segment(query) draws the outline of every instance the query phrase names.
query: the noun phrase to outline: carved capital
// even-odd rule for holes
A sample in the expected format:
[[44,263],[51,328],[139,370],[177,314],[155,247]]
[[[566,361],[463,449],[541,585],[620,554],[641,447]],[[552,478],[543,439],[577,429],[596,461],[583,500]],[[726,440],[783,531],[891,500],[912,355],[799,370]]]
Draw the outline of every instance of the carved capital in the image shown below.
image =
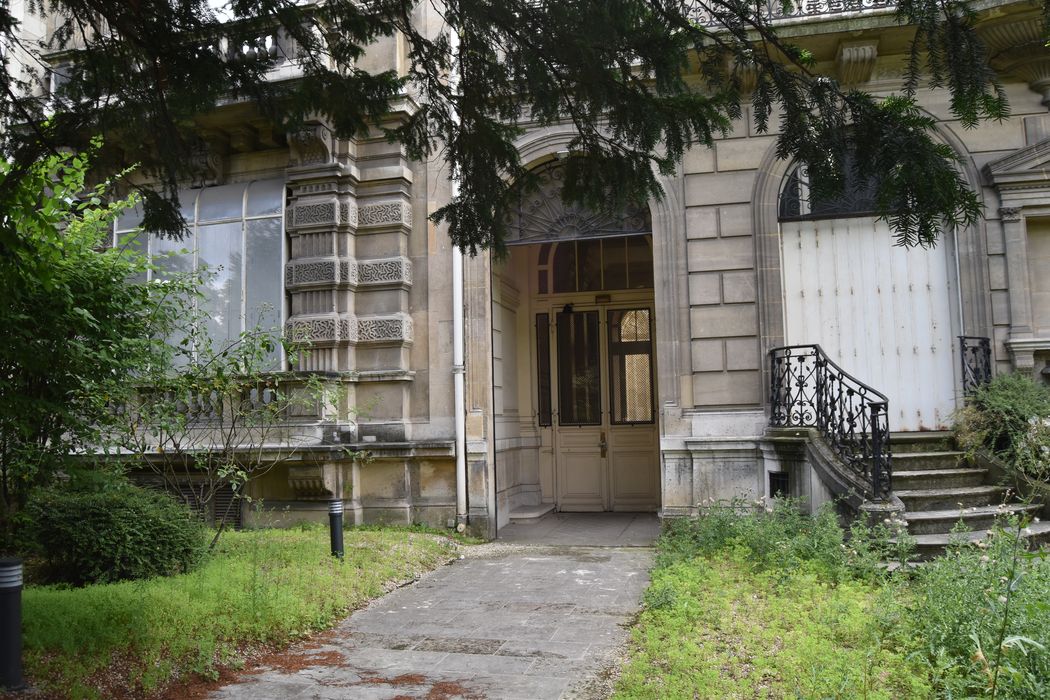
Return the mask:
[[1021,220],[1021,208],[1017,207],[1001,207],[999,211],[1001,221],[1006,222],[1016,222]]

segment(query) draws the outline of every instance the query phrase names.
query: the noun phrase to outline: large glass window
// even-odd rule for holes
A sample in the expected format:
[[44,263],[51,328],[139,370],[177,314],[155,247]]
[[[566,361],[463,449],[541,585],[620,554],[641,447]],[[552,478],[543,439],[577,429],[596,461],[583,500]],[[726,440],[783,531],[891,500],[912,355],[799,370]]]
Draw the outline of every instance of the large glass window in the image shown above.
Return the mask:
[[[279,329],[283,321],[283,210],[285,186],[281,179],[181,191],[179,197],[188,227],[188,234],[180,241],[140,234],[136,241],[140,247],[145,246],[159,269],[150,275],[161,277],[168,271],[207,270],[202,310],[214,348],[219,349],[235,341],[242,332],[254,328]],[[141,210],[127,211],[115,224],[117,239],[122,238],[141,224]]]

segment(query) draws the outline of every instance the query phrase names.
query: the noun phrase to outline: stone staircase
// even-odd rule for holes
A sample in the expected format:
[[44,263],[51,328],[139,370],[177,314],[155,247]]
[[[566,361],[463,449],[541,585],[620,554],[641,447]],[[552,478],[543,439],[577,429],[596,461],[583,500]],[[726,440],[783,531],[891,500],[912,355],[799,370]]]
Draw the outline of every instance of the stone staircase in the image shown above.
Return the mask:
[[[1026,505],[1017,501],[1007,487],[993,483],[987,469],[979,468],[967,460],[964,453],[954,450],[950,433],[945,432],[897,433],[891,436],[894,492],[906,506],[905,516],[909,531],[916,538],[916,556],[921,561],[943,553],[951,532],[962,519],[966,530],[961,536],[973,541],[983,538],[998,516],[1017,514],[1037,516],[1043,504]],[[1050,522],[1030,523],[1032,545],[1050,544]]]

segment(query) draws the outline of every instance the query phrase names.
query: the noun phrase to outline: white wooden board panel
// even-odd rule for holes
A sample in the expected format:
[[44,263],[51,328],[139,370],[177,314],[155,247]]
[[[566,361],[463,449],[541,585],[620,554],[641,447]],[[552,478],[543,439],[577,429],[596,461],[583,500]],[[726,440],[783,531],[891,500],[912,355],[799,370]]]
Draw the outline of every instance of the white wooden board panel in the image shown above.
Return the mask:
[[930,249],[895,247],[888,223],[865,217],[832,220],[789,222],[781,224],[786,344],[820,344],[833,360],[854,376],[890,397],[890,428],[895,431],[940,429],[947,426],[955,409],[954,343],[950,325],[953,312],[949,258],[943,246]]

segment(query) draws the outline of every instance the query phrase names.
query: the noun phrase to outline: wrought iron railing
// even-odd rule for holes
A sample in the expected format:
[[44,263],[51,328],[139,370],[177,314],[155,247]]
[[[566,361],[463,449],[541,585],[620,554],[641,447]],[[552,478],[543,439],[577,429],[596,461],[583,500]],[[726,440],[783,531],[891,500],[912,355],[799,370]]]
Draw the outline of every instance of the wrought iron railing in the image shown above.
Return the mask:
[[[802,18],[810,18],[870,12],[895,8],[898,0],[797,0],[787,5],[779,0],[765,0],[764,5],[759,11],[761,18],[767,21],[775,21]],[[733,9],[728,3],[712,2],[693,2],[690,11],[691,18],[702,26],[715,26],[721,24],[718,14],[720,10],[735,14],[738,10]]]
[[888,398],[845,372],[829,358],[819,345],[800,345],[775,348],[770,351],[770,376],[771,427],[816,427],[855,479],[865,484],[865,497],[880,500],[890,497],[892,489],[892,471],[889,439]]
[[992,380],[991,340],[986,337],[959,336],[962,387],[964,396],[970,396],[979,388]]

